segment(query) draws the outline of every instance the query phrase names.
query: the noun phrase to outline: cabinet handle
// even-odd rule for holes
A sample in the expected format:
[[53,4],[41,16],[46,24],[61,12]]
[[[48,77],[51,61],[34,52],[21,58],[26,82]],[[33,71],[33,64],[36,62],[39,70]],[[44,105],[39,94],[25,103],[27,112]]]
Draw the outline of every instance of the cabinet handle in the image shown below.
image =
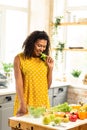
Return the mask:
[[53,95],[53,98],[58,97],[55,95]]
[[31,127],[31,130],[33,130],[33,127]]
[[4,98],[8,101],[11,101],[12,100],[11,96],[7,96]]
[[59,88],[58,91],[58,93],[61,92],[65,91],[62,89],[64,88]]
[[18,124],[17,124],[16,128],[19,129],[20,129],[21,125],[20,123]]

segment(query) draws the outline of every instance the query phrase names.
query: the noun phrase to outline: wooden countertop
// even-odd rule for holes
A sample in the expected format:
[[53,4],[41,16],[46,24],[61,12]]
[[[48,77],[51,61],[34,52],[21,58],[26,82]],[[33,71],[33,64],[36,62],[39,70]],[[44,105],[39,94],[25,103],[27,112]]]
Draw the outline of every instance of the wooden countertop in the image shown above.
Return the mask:
[[[75,129],[76,130],[79,130],[79,128],[80,125],[80,127],[85,126],[84,129],[81,128],[81,130],[86,130],[87,130],[87,119],[81,120],[78,119],[76,122],[60,123],[62,124],[55,126],[50,125],[52,124],[48,125],[43,125],[42,120],[43,117],[39,118],[34,118],[28,115],[24,115],[26,116],[18,117],[10,117],[9,120],[9,126],[15,128],[19,127],[24,130],[28,127],[28,129],[31,125],[33,127],[34,125],[34,128],[37,126],[39,126],[39,128],[42,128],[38,130],[43,130],[44,127],[44,130],[47,129],[48,130],[52,130],[50,129],[55,130],[74,130],[74,127],[75,128],[78,128],[78,129]],[[33,129],[35,130],[37,129],[35,129]]]

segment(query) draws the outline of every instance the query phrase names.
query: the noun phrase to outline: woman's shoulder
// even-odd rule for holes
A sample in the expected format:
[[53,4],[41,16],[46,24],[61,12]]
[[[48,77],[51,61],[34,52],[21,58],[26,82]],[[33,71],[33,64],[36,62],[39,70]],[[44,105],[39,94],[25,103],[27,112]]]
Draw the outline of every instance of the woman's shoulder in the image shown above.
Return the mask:
[[19,53],[14,57],[20,58],[24,58],[24,56],[23,52]]
[[14,59],[16,60],[23,59],[24,58],[24,54],[21,52],[22,53],[18,53],[15,57]]
[[17,54],[19,56],[24,56],[24,53],[22,52]]

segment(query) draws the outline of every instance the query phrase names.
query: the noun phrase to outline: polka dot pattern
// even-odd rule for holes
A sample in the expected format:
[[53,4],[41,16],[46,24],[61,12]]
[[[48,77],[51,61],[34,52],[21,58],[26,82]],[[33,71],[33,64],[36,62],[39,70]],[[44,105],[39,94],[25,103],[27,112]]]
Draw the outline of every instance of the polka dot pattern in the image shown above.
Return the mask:
[[[24,94],[25,102],[26,102],[28,106],[34,106],[38,107],[39,106],[44,106],[48,108],[49,108],[50,104],[49,105],[48,91],[47,76],[47,67],[44,61],[43,61],[39,58],[34,58],[34,57],[29,59],[25,59],[22,53],[18,56],[20,56],[21,68],[23,74],[24,82]],[[19,104],[18,100],[17,95],[16,95],[14,107],[14,116],[17,111],[19,106]]]

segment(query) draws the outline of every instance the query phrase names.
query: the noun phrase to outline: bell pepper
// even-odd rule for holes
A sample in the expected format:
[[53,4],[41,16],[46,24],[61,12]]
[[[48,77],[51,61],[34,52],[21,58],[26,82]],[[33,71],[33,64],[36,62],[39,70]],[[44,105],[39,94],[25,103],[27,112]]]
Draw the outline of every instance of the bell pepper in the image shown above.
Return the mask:
[[79,119],[83,120],[87,118],[87,112],[83,111],[78,111],[78,115]]

